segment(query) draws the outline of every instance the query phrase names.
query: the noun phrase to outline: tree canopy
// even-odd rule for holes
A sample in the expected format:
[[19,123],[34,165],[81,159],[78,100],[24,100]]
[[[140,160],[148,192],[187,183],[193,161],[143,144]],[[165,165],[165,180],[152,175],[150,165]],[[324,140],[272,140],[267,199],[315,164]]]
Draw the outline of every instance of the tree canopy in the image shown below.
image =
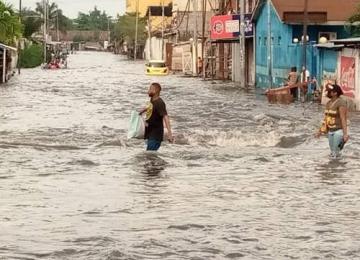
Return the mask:
[[0,0],[0,42],[7,44],[14,45],[16,41],[17,40],[15,39],[20,37],[22,32],[22,26],[19,20],[19,17],[16,15],[14,10],[11,5],[5,4],[4,2]]
[[360,36],[360,5],[359,5],[356,10],[354,14],[350,17],[348,21],[349,21],[350,25],[350,31],[353,36]]
[[[53,2],[54,3],[49,3],[47,7],[48,12],[47,19],[48,17],[49,28],[54,30],[57,29],[57,24],[60,31],[64,32],[68,30],[72,29],[72,20],[67,17],[63,15],[63,11],[59,8],[57,4]],[[35,10],[41,17],[43,22],[44,12],[44,7],[42,3],[38,2],[37,1]]]
[[78,17],[74,20],[75,28],[79,30],[104,30],[102,31],[108,30],[109,17],[104,10],[101,13],[100,9],[99,11],[95,5],[94,9],[87,14],[85,13],[79,12]]
[[[44,21],[44,8],[42,3],[38,2],[36,5],[35,11],[27,8],[22,9],[22,21],[24,28],[23,34],[25,38],[30,38],[35,32],[39,32]],[[64,15],[62,10],[58,8],[57,4],[53,3],[48,5],[48,29],[52,30],[56,30],[58,25],[59,31],[65,32],[68,30],[72,29],[72,20]]]
[[[114,37],[119,41],[126,41],[129,43],[134,43],[135,41],[136,27],[136,13],[126,13],[125,15],[119,16],[118,17],[118,21],[115,26],[114,33]],[[145,18],[139,18],[138,27],[138,44],[142,45],[143,44],[144,44],[146,40],[146,36],[145,31],[146,22]]]
[[42,19],[38,13],[30,9],[25,8],[25,9],[22,10],[22,23],[24,28],[23,29],[23,36],[26,38],[30,38],[35,32],[39,31],[43,22]]

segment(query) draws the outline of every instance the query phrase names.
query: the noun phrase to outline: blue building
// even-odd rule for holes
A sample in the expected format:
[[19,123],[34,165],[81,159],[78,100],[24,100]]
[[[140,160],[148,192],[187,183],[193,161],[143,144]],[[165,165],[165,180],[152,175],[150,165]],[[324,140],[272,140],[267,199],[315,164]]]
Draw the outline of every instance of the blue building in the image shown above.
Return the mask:
[[[255,53],[256,86],[262,88],[275,87],[283,84],[286,79],[291,67],[297,67],[298,72],[301,71],[304,58],[304,50],[302,42],[304,11],[304,0],[259,0],[253,16],[256,30],[255,36],[256,44]],[[342,1],[340,8],[338,0],[310,0],[308,8],[308,44],[306,47],[306,65],[311,75],[317,77],[320,81],[323,71],[336,72],[337,55],[336,51],[316,48],[316,44],[318,44],[320,39],[323,43],[332,40],[346,38],[350,36],[345,26],[347,20],[353,13],[356,8],[359,4],[359,0],[352,0]]]

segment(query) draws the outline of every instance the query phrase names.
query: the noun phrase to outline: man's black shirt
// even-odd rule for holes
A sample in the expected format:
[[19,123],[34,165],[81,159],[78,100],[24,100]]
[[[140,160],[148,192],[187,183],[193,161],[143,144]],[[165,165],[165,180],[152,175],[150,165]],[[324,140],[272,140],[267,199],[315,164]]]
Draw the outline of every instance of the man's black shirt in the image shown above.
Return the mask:
[[166,106],[164,102],[161,98],[157,98],[156,100],[151,100],[146,113],[146,122],[145,135],[145,139],[154,139],[158,141],[162,141],[163,140],[164,130],[163,119],[167,114]]

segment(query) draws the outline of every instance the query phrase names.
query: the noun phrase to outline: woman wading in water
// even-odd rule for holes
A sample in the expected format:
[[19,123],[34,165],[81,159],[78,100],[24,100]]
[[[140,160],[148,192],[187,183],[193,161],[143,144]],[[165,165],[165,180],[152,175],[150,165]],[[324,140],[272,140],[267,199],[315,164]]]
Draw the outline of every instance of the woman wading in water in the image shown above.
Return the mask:
[[335,84],[328,84],[326,87],[327,97],[330,99],[326,105],[325,113],[325,117],[321,127],[317,135],[319,138],[323,133],[328,135],[330,151],[331,151],[330,156],[333,159],[337,159],[340,157],[340,153],[344,145],[349,139],[347,121],[347,115],[348,113],[346,101],[342,98],[343,92],[340,86]]

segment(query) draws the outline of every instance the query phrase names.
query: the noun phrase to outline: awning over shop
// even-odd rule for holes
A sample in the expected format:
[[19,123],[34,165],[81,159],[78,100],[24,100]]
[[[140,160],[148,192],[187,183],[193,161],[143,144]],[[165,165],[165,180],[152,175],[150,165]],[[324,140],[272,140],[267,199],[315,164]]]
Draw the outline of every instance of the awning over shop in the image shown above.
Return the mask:
[[342,43],[343,44],[351,44],[358,43],[359,45],[360,41],[360,37],[354,37],[356,38],[352,38],[342,39],[329,41],[332,42],[336,44]]
[[342,44],[346,46],[353,45],[360,45],[360,37],[356,37],[354,38],[340,39],[336,40],[332,40],[330,41],[336,45],[341,44]]
[[335,44],[331,42],[329,43],[318,44],[314,45],[314,46],[318,48],[331,49],[340,49],[345,47],[345,45],[341,44]]

